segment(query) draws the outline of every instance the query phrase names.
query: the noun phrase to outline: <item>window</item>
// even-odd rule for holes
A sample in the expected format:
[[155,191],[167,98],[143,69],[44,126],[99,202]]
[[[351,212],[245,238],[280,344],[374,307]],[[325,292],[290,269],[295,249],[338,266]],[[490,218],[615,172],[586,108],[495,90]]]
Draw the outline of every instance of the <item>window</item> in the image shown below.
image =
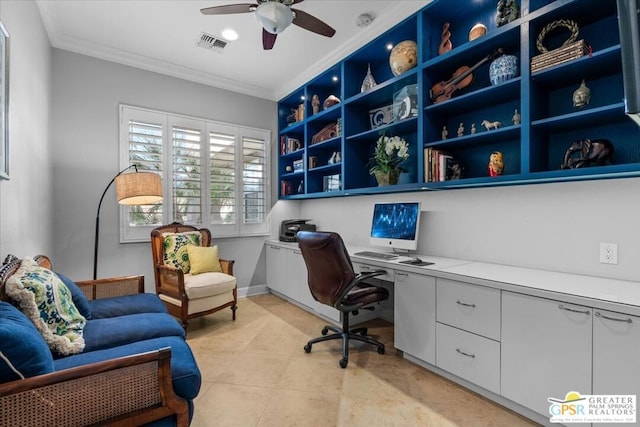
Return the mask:
[[192,225],[210,228],[215,237],[268,234],[267,209],[269,205],[269,163],[268,159],[270,131],[222,123],[121,105],[120,110],[120,129],[121,169],[133,164],[138,165],[138,169],[157,172],[163,176],[164,200],[154,206],[121,206],[121,242],[148,241],[151,229],[159,225],[176,221]]

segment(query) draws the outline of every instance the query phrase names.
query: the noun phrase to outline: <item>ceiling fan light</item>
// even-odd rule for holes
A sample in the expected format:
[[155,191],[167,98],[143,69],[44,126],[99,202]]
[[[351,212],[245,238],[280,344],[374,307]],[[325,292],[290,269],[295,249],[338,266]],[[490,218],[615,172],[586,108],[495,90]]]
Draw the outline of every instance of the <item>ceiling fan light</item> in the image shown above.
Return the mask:
[[278,34],[284,31],[293,21],[293,14],[290,8],[281,3],[273,1],[268,1],[259,5],[255,13],[258,20],[266,31],[273,34]]

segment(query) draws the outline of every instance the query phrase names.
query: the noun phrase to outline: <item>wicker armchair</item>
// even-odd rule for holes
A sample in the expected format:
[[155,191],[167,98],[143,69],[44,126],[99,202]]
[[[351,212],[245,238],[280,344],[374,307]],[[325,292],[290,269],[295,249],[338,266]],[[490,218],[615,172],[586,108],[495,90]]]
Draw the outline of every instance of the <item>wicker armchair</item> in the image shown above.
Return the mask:
[[[209,230],[205,228],[199,229],[192,226],[175,222],[155,228],[151,233],[151,243],[155,277],[156,293],[165,303],[170,314],[180,319],[186,331],[189,319],[210,314],[229,307],[232,312],[232,319],[236,320],[237,300],[237,285],[233,276],[234,260],[219,259],[222,271],[227,277],[221,279],[220,273],[203,273],[196,276],[184,273],[181,269],[166,265],[164,261],[164,233],[200,232],[201,246],[211,246],[211,235]],[[211,275],[214,275],[211,284],[207,283]],[[221,280],[226,282],[223,286]]]
[[[95,425],[136,426],[174,415],[178,426],[189,426],[188,402],[176,395],[173,388],[170,362],[171,348],[157,350],[103,361],[0,384],[0,426],[76,426]],[[76,282],[89,299],[129,295],[144,292],[143,276],[123,277]],[[0,300],[9,301],[4,289],[5,282],[20,266],[20,259],[9,255],[0,269]],[[50,260],[44,256],[38,256],[34,258],[44,268],[51,268]]]

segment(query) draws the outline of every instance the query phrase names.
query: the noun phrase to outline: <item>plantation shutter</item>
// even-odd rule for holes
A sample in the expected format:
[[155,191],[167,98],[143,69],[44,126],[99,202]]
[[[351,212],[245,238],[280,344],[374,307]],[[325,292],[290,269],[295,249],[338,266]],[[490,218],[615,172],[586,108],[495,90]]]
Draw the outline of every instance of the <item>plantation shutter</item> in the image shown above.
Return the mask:
[[[152,171],[162,174],[163,138],[163,128],[162,124],[156,123],[147,123],[140,121],[128,120],[128,142],[129,164],[136,165],[139,171]],[[128,223],[130,227],[151,226],[162,225],[163,216],[162,201],[152,205],[137,205],[131,206],[127,209]]]
[[202,130],[179,126],[172,126],[173,166],[172,187],[173,203],[173,216],[175,221],[190,224],[202,224],[202,177],[203,173],[201,152],[202,146]]
[[210,164],[210,224],[236,224],[236,214],[237,210],[236,195],[236,184],[235,161],[236,152],[235,141],[235,135],[212,130],[209,134]]
[[257,224],[261,223],[265,220],[266,200],[266,145],[263,139],[242,136],[242,140],[243,154],[242,152],[243,180],[242,191],[244,204],[243,215],[243,223],[248,224]]

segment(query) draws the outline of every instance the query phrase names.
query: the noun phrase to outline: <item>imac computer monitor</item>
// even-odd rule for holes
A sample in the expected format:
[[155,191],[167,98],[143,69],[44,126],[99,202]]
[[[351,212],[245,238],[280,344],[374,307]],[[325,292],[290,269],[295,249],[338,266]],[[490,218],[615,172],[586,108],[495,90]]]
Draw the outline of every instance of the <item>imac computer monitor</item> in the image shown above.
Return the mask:
[[420,202],[395,202],[393,203],[375,203],[373,209],[373,215],[370,236],[370,244],[373,246],[409,251],[417,250],[417,245],[421,207]]

